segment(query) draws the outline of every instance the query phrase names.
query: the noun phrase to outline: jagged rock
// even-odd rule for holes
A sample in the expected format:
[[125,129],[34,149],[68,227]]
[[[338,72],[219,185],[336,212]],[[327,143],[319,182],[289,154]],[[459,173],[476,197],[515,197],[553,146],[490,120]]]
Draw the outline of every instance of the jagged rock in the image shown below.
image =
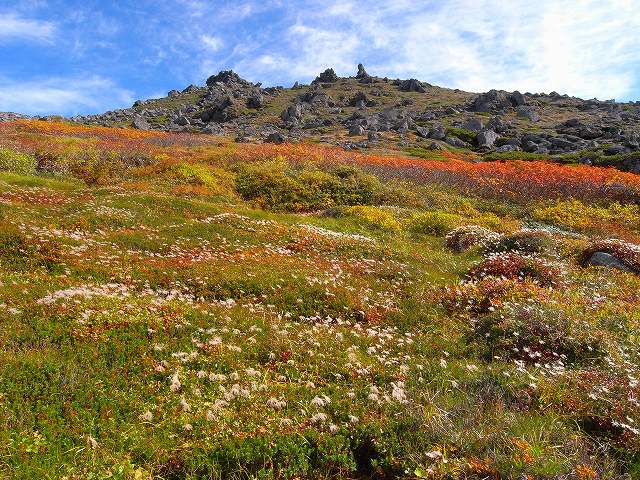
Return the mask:
[[250,95],[247,100],[247,106],[250,108],[256,108],[254,109],[261,108],[264,104],[264,98],[262,94],[258,93],[253,93],[255,94]]
[[140,130],[150,130],[151,127],[145,118],[141,116],[135,116],[132,123],[133,128]]
[[232,70],[228,70],[226,71],[222,71],[215,75],[210,76],[206,81],[206,85],[210,87],[214,86],[216,83],[229,84],[235,83],[243,85],[249,85],[249,82],[243,79]]
[[180,92],[177,90],[172,90],[168,92],[167,96],[170,98],[172,98],[180,95]]
[[371,142],[376,141],[380,139],[380,134],[376,133],[378,132],[369,131],[367,137],[369,139],[367,140]]
[[172,120],[173,123],[180,126],[187,126],[191,124],[190,119],[183,115],[179,115]]
[[361,125],[357,124],[350,127],[349,131],[349,135],[352,136],[359,136],[364,134],[364,129]]
[[373,83],[374,80],[373,77],[368,74],[365,69],[362,63],[358,64],[358,71],[356,75],[356,80],[357,78],[359,82],[364,84]]
[[335,72],[332,68],[328,68],[317,77],[316,78],[312,83],[333,83],[337,82],[339,78]]
[[433,142],[428,146],[426,148],[427,150],[436,151],[440,150],[444,150],[444,149],[441,145],[434,142]]
[[469,107],[470,111],[483,112],[500,111],[523,105],[521,102],[524,101],[524,97],[519,92],[509,93],[504,91],[494,90],[489,90],[491,91],[479,95],[475,98]]
[[505,144],[496,148],[496,152],[502,153],[507,152],[511,152],[518,151],[522,150],[518,146],[509,144]]
[[491,148],[499,137],[497,133],[492,130],[484,130],[486,131],[479,132],[476,137],[477,142],[479,147]]
[[500,134],[505,133],[509,129],[510,125],[499,117],[494,115],[487,124],[487,128],[495,131]]
[[430,138],[436,140],[444,140],[446,136],[446,130],[444,126],[440,124],[438,124],[434,126],[429,130],[428,138]]
[[483,130],[484,126],[481,118],[477,117],[468,117],[463,124],[462,128],[475,132],[479,132]]
[[265,140],[266,143],[283,144],[286,140],[286,138],[282,133],[276,132],[269,134]]
[[401,82],[399,86],[400,91],[411,92],[426,93],[426,88],[421,82],[416,79],[410,79]]
[[524,105],[521,105],[516,108],[516,112],[519,117],[527,119],[532,122],[538,122],[540,118],[538,114],[534,111],[532,107]]
[[455,147],[461,148],[468,147],[468,144],[463,141],[457,137],[450,136],[443,138],[446,143]]
[[297,121],[301,119],[303,114],[303,107],[301,103],[296,103],[291,105],[284,110],[281,115],[282,120],[286,122],[293,122]]
[[349,101],[349,105],[352,106],[361,108],[366,107],[371,107],[376,105],[375,101],[368,98],[364,92],[358,91]]
[[424,139],[429,138],[429,129],[425,127],[416,126],[416,133],[419,137],[426,138]]

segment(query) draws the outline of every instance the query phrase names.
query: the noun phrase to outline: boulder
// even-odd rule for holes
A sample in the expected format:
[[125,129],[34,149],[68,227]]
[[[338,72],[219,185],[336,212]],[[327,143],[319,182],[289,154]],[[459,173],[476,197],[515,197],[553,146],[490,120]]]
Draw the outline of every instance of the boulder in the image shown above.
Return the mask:
[[215,75],[210,76],[206,82],[207,87],[212,87],[217,83],[221,83],[227,85],[236,83],[245,86],[250,84],[245,80],[231,70],[222,71]]
[[492,130],[485,130],[478,133],[476,137],[477,142],[479,147],[491,148],[499,137],[497,133]]
[[291,105],[284,110],[281,115],[282,120],[286,122],[296,122],[302,118],[303,110],[303,105],[299,103],[296,103]]
[[519,92],[509,93],[504,91],[493,90],[478,95],[469,106],[469,110],[479,112],[483,112],[500,111],[523,105],[524,97]]
[[352,136],[359,136],[364,134],[364,127],[362,127],[362,125],[357,124],[350,127],[349,131],[349,135]]
[[623,262],[612,254],[604,252],[594,252],[591,256],[585,263],[586,265],[591,266],[597,266],[617,269],[622,271],[631,272],[632,270]]
[[317,77],[316,78],[312,83],[333,83],[337,82],[339,78],[335,72],[332,68],[328,68]]
[[539,116],[531,106],[521,105],[516,108],[516,112],[519,117],[527,119],[532,122],[538,122],[540,118]]
[[269,134],[265,140],[266,143],[282,144],[286,141],[286,137],[281,133],[279,132],[275,132],[270,134]]
[[250,108],[255,108],[253,109],[261,108],[264,104],[264,98],[262,94],[258,93],[254,93],[247,98],[247,106]]
[[141,116],[135,116],[132,123],[133,128],[140,130],[150,130],[151,127],[145,118]]
[[426,88],[421,82],[416,79],[408,79],[410,80],[405,80],[400,83],[399,87],[400,91],[411,92],[426,93]]
[[428,138],[430,138],[436,140],[444,140],[446,136],[446,130],[444,126],[440,124],[435,124],[429,131]]
[[484,126],[481,118],[477,117],[468,117],[463,124],[462,128],[475,132],[480,132],[483,130]]

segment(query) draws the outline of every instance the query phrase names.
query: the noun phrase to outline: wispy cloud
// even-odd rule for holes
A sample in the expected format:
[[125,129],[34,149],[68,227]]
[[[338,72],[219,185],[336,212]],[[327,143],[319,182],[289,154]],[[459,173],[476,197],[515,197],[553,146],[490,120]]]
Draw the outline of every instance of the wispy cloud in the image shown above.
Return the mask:
[[50,78],[39,81],[35,80],[23,82],[0,78],[0,111],[14,111],[33,115],[46,114],[59,114],[72,115],[82,111],[90,111],[99,112],[117,106],[121,107],[130,106],[133,101],[133,96],[131,92],[116,85],[112,80],[98,76],[73,78]]
[[223,41],[218,37],[210,35],[204,35],[204,34],[199,37],[205,49],[214,52],[219,50],[223,45]]
[[52,42],[57,27],[52,22],[26,18],[14,13],[0,13],[0,42],[10,39],[20,39],[45,42]]

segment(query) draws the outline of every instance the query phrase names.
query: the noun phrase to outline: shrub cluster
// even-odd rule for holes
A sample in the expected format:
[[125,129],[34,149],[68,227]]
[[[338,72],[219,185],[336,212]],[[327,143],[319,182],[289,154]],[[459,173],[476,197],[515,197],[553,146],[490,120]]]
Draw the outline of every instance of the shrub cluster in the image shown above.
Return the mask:
[[37,165],[36,159],[32,156],[27,154],[21,153],[5,148],[0,148],[0,170],[4,170],[21,174],[27,174],[34,173]]
[[339,205],[371,205],[380,201],[383,195],[383,187],[379,180],[372,175],[366,174],[354,167],[342,166],[328,171],[307,168],[297,169],[292,168],[283,160],[277,160],[243,165],[237,169],[235,185],[238,193],[246,200],[255,201],[263,208],[278,211],[303,212],[328,208]]
[[446,246],[452,250],[459,253],[470,249],[476,246],[485,246],[492,242],[497,241],[500,237],[500,235],[490,230],[480,226],[474,225],[466,225],[457,228],[451,231],[446,235],[445,240]]
[[483,355],[489,360],[496,356],[518,359],[530,364],[560,361],[566,365],[585,364],[602,358],[605,353],[603,341],[588,325],[576,318],[572,318],[557,308],[543,305],[515,305],[508,306],[500,311],[483,316],[475,323],[469,340],[480,346]]
[[580,262],[583,266],[587,264],[592,255],[597,252],[602,252],[607,253],[615,257],[621,261],[635,273],[640,273],[640,247],[618,240],[606,240],[595,242],[588,246],[580,255]]
[[527,257],[512,253],[493,256],[491,256],[469,270],[467,277],[472,280],[480,280],[489,277],[494,277],[515,280],[523,280],[528,279],[536,282],[542,286],[551,286],[558,283],[560,276],[560,272],[558,268],[549,265],[538,259]]
[[440,211],[433,211],[431,212],[425,212],[414,216],[408,221],[407,228],[410,232],[424,234],[440,236],[451,230],[453,228],[460,224],[462,218],[458,215],[453,214]]

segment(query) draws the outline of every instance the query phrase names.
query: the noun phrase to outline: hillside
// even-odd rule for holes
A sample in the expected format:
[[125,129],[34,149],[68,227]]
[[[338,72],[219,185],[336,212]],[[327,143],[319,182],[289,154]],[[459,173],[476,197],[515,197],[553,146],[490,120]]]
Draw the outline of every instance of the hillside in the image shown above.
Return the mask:
[[477,94],[439,87],[415,79],[399,80],[370,76],[361,64],[355,77],[340,78],[330,69],[322,73],[309,85],[296,84],[291,88],[276,87],[264,88],[243,79],[230,70],[209,77],[204,87],[192,85],[180,91],[174,89],[164,98],[137,101],[131,108],[93,116],[75,117],[74,122],[107,126],[132,126],[139,129],[178,132],[198,132],[230,136],[240,142],[253,141],[288,142],[295,141],[317,142],[354,149],[386,149],[409,152],[418,156],[431,149],[461,150],[479,154],[488,160],[520,158],[551,159],[561,162],[611,166],[640,174],[640,102],[618,103],[614,101],[584,100],[552,92],[547,94],[493,91]]
[[[255,478],[392,478],[635,479],[640,475],[640,176],[610,168],[543,161],[539,159],[481,162],[478,149],[449,148],[401,151],[409,146],[431,144],[415,136],[434,119],[407,117],[408,131],[378,129],[379,141],[347,136],[346,123],[381,111],[401,97],[408,99],[402,111],[438,110],[443,125],[458,118],[447,112],[473,101],[473,95],[425,85],[426,92],[400,92],[394,82],[341,79],[319,89],[336,102],[362,88],[379,103],[374,107],[304,106],[297,126],[283,127],[278,115],[313,87],[271,91],[244,84],[243,88],[262,95],[262,105],[227,120],[199,125],[206,94],[222,86],[195,89],[135,106],[131,111],[69,122],[18,120],[0,123],[0,389],[0,476],[5,478],[132,479]],[[515,125],[547,132],[577,113],[563,114],[563,106],[578,100],[524,95],[526,103],[546,113],[534,127],[508,109],[503,116]],[[270,132],[304,140],[296,143],[236,142],[233,137],[189,132],[203,128],[260,138]],[[580,113],[583,122],[612,122],[617,104],[595,103],[594,109]],[[378,146],[353,151],[313,142],[314,137],[324,143],[365,142]],[[189,122],[181,130],[158,118],[180,110]],[[79,123],[127,124],[133,111],[139,129],[90,126]],[[308,128],[305,123],[326,115],[336,122]],[[636,115],[637,106],[628,106],[619,115]],[[372,95],[375,88],[394,95]]]

